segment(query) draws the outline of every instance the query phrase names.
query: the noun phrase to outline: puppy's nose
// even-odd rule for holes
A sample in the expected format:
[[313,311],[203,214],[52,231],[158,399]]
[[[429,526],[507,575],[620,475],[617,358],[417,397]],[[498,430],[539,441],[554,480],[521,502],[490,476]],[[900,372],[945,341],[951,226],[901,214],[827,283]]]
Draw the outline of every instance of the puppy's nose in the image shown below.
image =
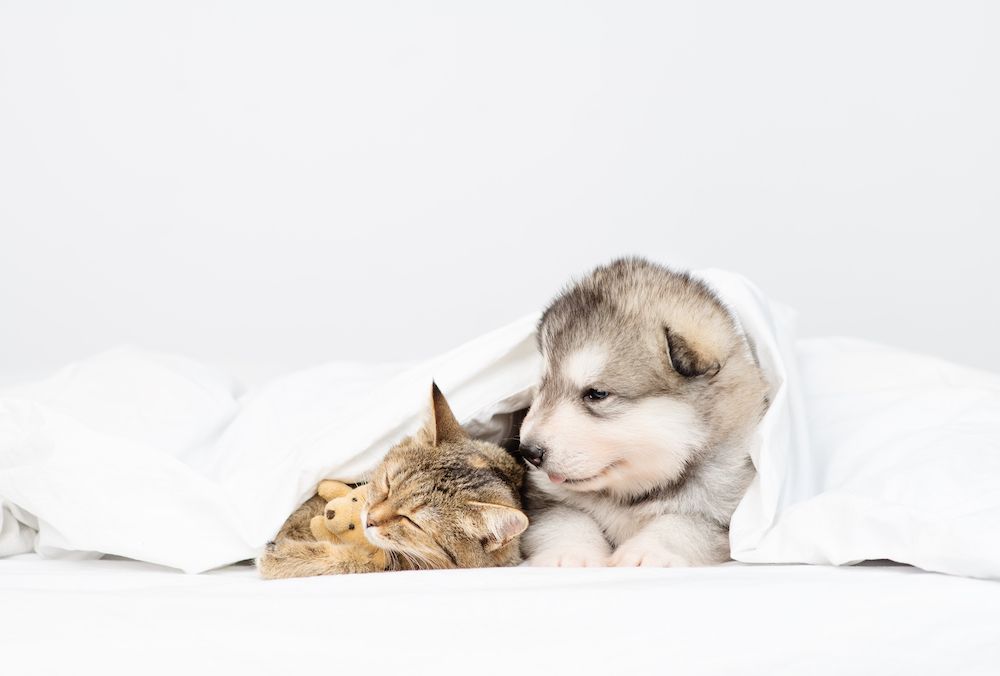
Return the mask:
[[545,449],[538,445],[527,443],[521,443],[519,450],[521,455],[530,463],[536,467],[540,467],[543,461],[545,453]]

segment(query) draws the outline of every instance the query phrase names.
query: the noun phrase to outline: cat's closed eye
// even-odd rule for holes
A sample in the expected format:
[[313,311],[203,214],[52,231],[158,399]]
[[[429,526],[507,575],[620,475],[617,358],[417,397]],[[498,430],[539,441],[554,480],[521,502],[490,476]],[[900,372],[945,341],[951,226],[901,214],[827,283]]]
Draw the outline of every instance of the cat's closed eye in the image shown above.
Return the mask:
[[410,517],[406,515],[400,514],[400,518],[410,525],[416,528],[421,531],[425,530],[419,525],[419,524]]

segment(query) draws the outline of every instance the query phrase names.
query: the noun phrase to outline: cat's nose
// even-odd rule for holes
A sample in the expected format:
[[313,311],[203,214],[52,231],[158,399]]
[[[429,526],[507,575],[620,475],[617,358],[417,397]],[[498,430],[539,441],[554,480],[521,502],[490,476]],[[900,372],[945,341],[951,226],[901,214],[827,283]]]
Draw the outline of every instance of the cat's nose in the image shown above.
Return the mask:
[[545,449],[539,445],[530,443],[521,443],[519,450],[523,458],[536,467],[540,467],[543,461],[545,453]]
[[378,527],[379,525],[380,524],[369,516],[366,521],[366,526],[367,528],[371,528]]

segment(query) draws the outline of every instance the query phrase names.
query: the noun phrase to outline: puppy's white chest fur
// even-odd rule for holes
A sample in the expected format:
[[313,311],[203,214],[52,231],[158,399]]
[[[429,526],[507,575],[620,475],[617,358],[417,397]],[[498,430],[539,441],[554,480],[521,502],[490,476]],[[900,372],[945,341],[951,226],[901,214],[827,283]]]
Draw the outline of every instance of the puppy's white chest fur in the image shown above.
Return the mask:
[[614,498],[599,494],[585,493],[576,493],[552,485],[544,473],[532,470],[527,478],[537,489],[562,503],[588,514],[601,528],[609,542],[616,546],[632,537],[652,519],[670,510],[673,501],[658,500],[636,505],[624,505]]
[[598,498],[587,500],[575,500],[571,503],[590,514],[601,527],[609,541],[616,546],[629,539],[645,526],[651,519],[663,513],[663,504],[651,505],[623,506],[608,498]]

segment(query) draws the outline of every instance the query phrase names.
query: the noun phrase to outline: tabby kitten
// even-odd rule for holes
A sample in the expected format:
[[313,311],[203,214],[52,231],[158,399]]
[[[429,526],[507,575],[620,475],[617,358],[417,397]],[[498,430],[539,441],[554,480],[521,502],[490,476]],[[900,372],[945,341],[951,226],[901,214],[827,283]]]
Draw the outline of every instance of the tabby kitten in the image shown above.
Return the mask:
[[[495,567],[516,565],[521,561],[519,537],[529,523],[520,508],[520,491],[524,477],[524,466],[500,446],[472,439],[460,426],[440,390],[432,384],[430,415],[422,430],[393,447],[373,473],[369,486],[368,507],[361,517],[367,539],[388,554],[389,570]],[[383,569],[357,549],[314,540],[309,529],[309,520],[324,509],[325,502],[315,495],[290,516],[277,536],[256,563],[264,578],[281,578],[331,574],[373,572]]]

